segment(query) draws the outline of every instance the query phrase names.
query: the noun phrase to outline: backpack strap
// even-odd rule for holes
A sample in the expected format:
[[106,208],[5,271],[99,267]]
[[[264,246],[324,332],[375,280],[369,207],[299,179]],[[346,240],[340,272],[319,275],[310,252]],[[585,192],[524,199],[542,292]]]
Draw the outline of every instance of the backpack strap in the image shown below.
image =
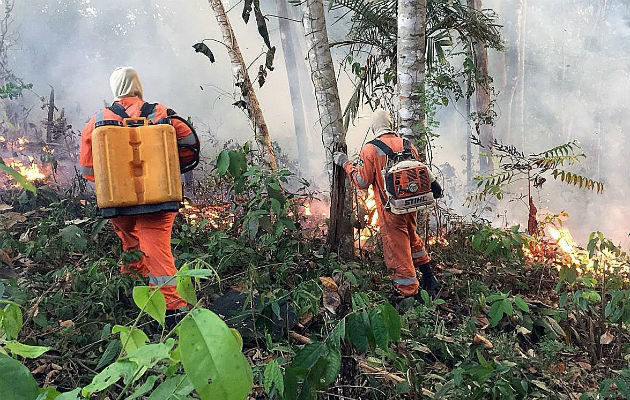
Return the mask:
[[139,117],[142,118],[146,118],[150,120],[153,118],[148,118],[155,113],[155,109],[157,105],[157,103],[151,103],[145,102],[141,108]]
[[378,139],[375,139],[369,142],[369,143],[375,146],[385,153],[390,159],[394,158],[395,154],[392,149],[383,142]]
[[119,103],[113,103],[112,106],[108,107],[108,109],[120,117],[121,119],[130,118],[130,117],[127,113],[125,108]]

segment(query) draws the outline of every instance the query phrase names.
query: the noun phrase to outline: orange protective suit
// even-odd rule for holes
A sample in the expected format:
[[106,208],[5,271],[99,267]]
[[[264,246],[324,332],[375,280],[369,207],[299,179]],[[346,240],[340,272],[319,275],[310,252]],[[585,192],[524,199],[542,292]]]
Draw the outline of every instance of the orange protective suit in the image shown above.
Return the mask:
[[[417,217],[416,213],[396,215],[386,210],[382,200],[386,198],[383,179],[381,171],[386,163],[386,155],[378,148],[369,142],[361,150],[359,163],[355,166],[351,161],[345,162],[344,167],[354,185],[360,189],[367,189],[370,185],[374,187],[385,262],[387,268],[391,270],[394,283],[399,292],[404,296],[411,296],[418,292],[419,283],[416,274],[416,268],[426,264],[431,261],[421,237],[416,233]],[[383,142],[395,152],[403,151],[403,139],[390,132],[379,136],[378,139]],[[418,152],[412,144],[412,151],[415,157],[418,158]]]
[[[167,309],[175,309],[187,304],[177,293],[175,275],[177,271],[171,249],[171,232],[176,213],[170,212],[158,212],[154,213],[132,216],[121,216],[111,219],[114,229],[121,240],[123,251],[128,252],[140,250],[145,254],[139,261],[130,263],[121,268],[123,274],[134,271],[149,279],[149,285],[154,286],[164,285],[161,290],[164,295],[167,305]],[[113,120],[122,121],[121,117],[109,109],[104,108],[91,118],[82,131],[80,159],[84,177],[89,180],[94,181],[91,137],[96,123],[103,120]],[[139,97],[124,97],[116,102],[123,106],[130,117],[138,117],[145,102]],[[193,144],[196,140],[189,127],[181,121],[173,119],[171,122],[175,129],[178,143]],[[156,104],[153,113],[147,118],[152,122],[175,115],[174,111],[163,105]]]

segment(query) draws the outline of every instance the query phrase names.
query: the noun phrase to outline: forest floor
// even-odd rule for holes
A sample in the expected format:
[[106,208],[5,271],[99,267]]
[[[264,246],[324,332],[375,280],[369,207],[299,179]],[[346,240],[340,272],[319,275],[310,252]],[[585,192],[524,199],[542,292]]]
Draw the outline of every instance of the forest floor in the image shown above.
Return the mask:
[[[224,318],[239,327],[244,340],[243,351],[254,370],[253,399],[289,398],[290,368],[307,348],[321,351],[314,356],[333,366],[338,351],[337,375],[325,377],[298,376],[300,398],[359,399],[474,399],[497,398],[566,399],[630,398],[628,281],[610,282],[602,288],[599,280],[576,277],[571,284],[562,284],[555,255],[539,263],[522,255],[521,242],[527,236],[517,230],[498,230],[483,224],[462,224],[443,234],[430,248],[443,288],[433,299],[427,293],[396,303],[377,246],[353,261],[323,254],[320,229],[295,216],[295,230],[281,230],[277,236],[242,236],[252,224],[224,214],[209,222],[207,214],[192,219],[179,216],[172,236],[177,265],[203,265],[215,270],[217,278],[202,281],[196,293],[202,305],[208,306],[233,289],[245,294],[247,306]],[[18,336],[21,343],[52,347],[39,357],[21,359],[42,387],[54,386],[61,392],[83,387],[118,356],[121,346],[118,334],[111,332],[115,325],[131,325],[139,313],[130,294],[134,286],[146,283],[119,274],[120,245],[110,225],[98,217],[94,204],[41,186],[36,197],[27,192],[7,191],[1,194],[0,297],[19,304],[23,314],[23,328]],[[138,324],[152,342],[164,337],[165,332],[145,314]],[[102,393],[115,399],[124,387],[119,382]],[[273,376],[269,364],[282,370],[282,376]],[[319,360],[314,358],[309,370],[314,376]]]

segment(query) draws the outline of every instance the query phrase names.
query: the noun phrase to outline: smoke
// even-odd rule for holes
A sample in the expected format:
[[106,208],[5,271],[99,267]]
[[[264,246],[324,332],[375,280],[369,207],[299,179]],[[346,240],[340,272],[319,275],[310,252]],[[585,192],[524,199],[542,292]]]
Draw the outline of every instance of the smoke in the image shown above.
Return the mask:
[[[494,131],[497,140],[517,147],[527,153],[536,153],[572,140],[578,140],[588,158],[572,170],[578,173],[606,183],[606,192],[602,195],[556,182],[550,175],[541,190],[534,190],[534,201],[541,212],[558,213],[564,209],[571,217],[566,223],[577,240],[584,243],[590,232],[598,230],[627,246],[630,227],[630,213],[627,153],[630,141],[630,51],[627,45],[630,34],[630,5],[620,1],[596,1],[488,0],[483,2],[484,8],[493,8],[498,14],[507,49],[504,53],[490,52],[490,73],[497,93],[495,109],[498,115]],[[459,207],[467,192],[464,184],[465,170],[466,106],[460,101],[439,112],[437,118],[441,123],[437,131],[441,136],[435,141],[434,162],[438,166],[447,163],[455,168],[458,178],[457,190],[451,204],[465,214],[466,209]],[[523,201],[501,202],[494,217],[502,222],[527,224],[526,197]],[[524,91],[520,90],[522,75],[519,70],[519,46],[524,46]],[[473,153],[480,151],[473,146]],[[523,105],[521,123],[521,101]]]
[[[606,182],[606,193],[601,196],[549,180],[536,194],[534,199],[539,209],[555,212],[566,210],[572,217],[567,223],[577,238],[585,239],[590,231],[598,230],[626,244],[630,223],[630,214],[627,152],[630,148],[630,52],[628,48],[630,6],[621,0],[486,0],[483,5],[497,11],[506,41],[506,53],[490,53],[491,74],[497,95],[495,109],[498,115],[494,132],[497,139],[528,152],[538,152],[574,139],[579,140],[588,156],[576,172]],[[50,84],[56,88],[56,105],[63,107],[74,128],[79,129],[94,112],[112,99],[108,83],[109,74],[118,65],[132,65],[137,69],[143,82],[146,100],[165,103],[186,117],[190,115],[201,133],[210,133],[220,140],[253,141],[253,133],[246,115],[231,104],[240,98],[233,82],[230,62],[222,44],[206,41],[216,56],[216,64],[192,50],[192,45],[203,39],[222,39],[213,15],[206,0],[129,0],[122,2],[99,0],[30,0],[16,2],[14,26],[20,41],[10,54],[15,74],[34,84],[34,93],[46,95]],[[471,211],[461,205],[468,192],[465,184],[466,164],[467,111],[464,100],[452,103],[437,113],[439,139],[434,140],[433,163],[445,182],[451,205],[464,214]],[[268,75],[266,85],[257,92],[272,137],[290,157],[296,157],[297,149],[289,91],[289,81],[283,57],[274,2],[263,2],[273,45],[277,46],[275,70]],[[253,76],[263,59],[253,62],[265,49],[253,22],[246,26],[240,17],[242,3],[225,1],[238,41],[246,60],[253,63],[250,71]],[[308,114],[311,175],[321,176],[324,164],[316,112],[312,106],[304,111]],[[358,154],[369,125],[369,111],[365,111],[347,134],[350,154]],[[501,210],[508,210],[507,222],[526,222],[526,205],[519,201],[499,205]],[[352,79],[336,65],[343,108],[353,90]],[[329,24],[331,40],[343,39],[348,20],[347,16],[338,22],[330,17]],[[218,149],[205,145],[201,155],[210,161]],[[519,46],[524,46],[524,77],[519,70]],[[332,56],[340,63],[345,56],[344,51],[335,49]],[[290,39],[300,41],[301,51],[306,51],[302,34]],[[309,71],[301,71],[303,78],[308,83]],[[303,92],[303,96],[312,96],[312,88]],[[306,64],[299,61],[298,68],[306,69]],[[525,90],[519,89],[523,77]],[[39,99],[25,99],[36,104]]]
[[[34,84],[34,91],[39,95],[48,95],[48,85],[55,87],[56,105],[64,108],[71,125],[78,130],[100,108],[112,101],[108,80],[111,71],[117,66],[130,65],[135,67],[143,83],[145,100],[164,103],[184,116],[191,116],[202,138],[202,157],[210,161],[219,149],[204,144],[204,133],[210,133],[220,141],[233,140],[238,143],[253,141],[253,132],[246,114],[231,104],[240,99],[239,89],[234,86],[231,65],[224,45],[213,41],[206,42],[215,55],[216,62],[212,64],[202,55],[194,52],[192,45],[204,39],[222,40],[214,15],[206,0],[173,1],[169,0],[129,0],[124,2],[101,0],[31,0],[16,2],[14,28],[19,36],[18,46],[12,51],[11,60],[15,71],[23,80]],[[290,157],[295,157],[296,147],[287,77],[278,31],[277,19],[270,17],[268,22],[272,42],[277,48],[274,71],[269,73],[266,84],[261,88],[254,83],[272,137]],[[240,46],[247,64],[251,62],[250,77],[255,80],[259,64],[264,64],[265,46],[257,31],[255,20],[246,25],[241,18],[242,2],[224,1]],[[265,4],[267,14],[275,16],[275,4]],[[321,143],[316,139],[314,145]]]

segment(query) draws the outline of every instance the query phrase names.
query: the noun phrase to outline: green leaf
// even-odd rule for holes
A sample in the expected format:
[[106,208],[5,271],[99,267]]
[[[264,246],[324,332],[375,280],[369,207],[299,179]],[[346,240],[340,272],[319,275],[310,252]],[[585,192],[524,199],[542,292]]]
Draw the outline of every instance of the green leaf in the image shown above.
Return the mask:
[[491,326],[494,327],[499,323],[503,316],[503,301],[497,301],[492,304],[492,305],[489,312]]
[[386,303],[381,306],[381,313],[385,322],[385,324],[388,330],[389,339],[393,342],[396,342],[400,340],[401,332],[401,320],[400,316],[394,307],[390,303]]
[[77,400],[80,392],[81,388],[77,388],[73,390],[68,392],[62,393],[54,399],[57,400]]
[[502,308],[504,313],[508,316],[512,316],[513,314],[513,309],[512,302],[508,299],[504,299],[502,302]]
[[6,355],[0,354],[0,391],[3,399],[20,400],[33,400],[37,398],[38,394],[38,385],[28,369],[18,361]]
[[186,375],[176,375],[168,378],[157,387],[146,400],[169,400],[184,399],[189,393],[193,391],[194,387]]
[[216,271],[212,269],[195,269],[191,270],[186,267],[188,266],[183,266],[178,272],[175,276],[178,277],[186,277],[205,278],[213,276],[217,277]]
[[[117,357],[120,352],[122,348],[121,340],[110,340],[97,365],[95,369],[99,370],[113,361]],[[122,333],[121,336],[122,339]]]
[[377,346],[386,351],[388,350],[389,342],[389,337],[388,330],[386,326],[383,318],[380,313],[378,308],[372,308],[369,312],[368,317],[369,315],[370,327],[372,332]]
[[217,171],[220,176],[224,176],[226,173],[229,167],[230,163],[230,158],[229,154],[227,150],[222,150],[219,154],[217,161],[217,166],[216,164]]
[[195,309],[183,320],[180,330],[180,348],[184,369],[194,386],[197,392],[203,400],[219,399],[230,400],[243,400],[250,391],[253,385],[253,377],[251,368],[240,350],[240,345],[227,325],[215,314],[211,311],[206,309]]
[[325,358],[327,363],[322,375],[322,386],[327,387],[335,382],[339,374],[341,366],[341,354],[339,349],[329,348]]
[[228,171],[234,178],[241,176],[247,169],[247,160],[245,155],[242,151],[230,150],[229,153],[229,166]]
[[182,272],[186,272],[190,270],[188,265],[183,265],[180,269],[176,276],[177,281],[177,285],[176,289],[179,296],[185,300],[189,304],[197,304],[197,298],[194,286],[192,280],[191,276],[183,276],[178,273]]
[[9,303],[4,309],[2,320],[2,326],[5,332],[7,339],[11,340],[13,339],[17,339],[19,333],[22,328],[23,323],[22,314],[20,307],[13,303]]
[[428,307],[431,305],[431,300],[430,296],[426,290],[422,289],[420,293],[420,294],[425,306]]
[[108,388],[116,383],[122,377],[126,383],[132,380],[137,370],[137,366],[136,363],[129,361],[117,361],[107,367],[93,378],[91,383],[83,388],[81,392],[83,397],[88,397],[93,393],[99,392]]
[[10,176],[22,187],[27,190],[33,192],[31,193],[36,193],[36,187],[17,171],[11,167],[7,166],[2,158],[0,158],[0,169],[6,173]]
[[85,250],[88,243],[81,228],[76,225],[70,225],[58,231],[64,245],[76,250]]
[[156,287],[144,286],[136,286],[133,290],[133,300],[138,307],[146,312],[163,326],[165,321],[166,303],[164,296]]
[[119,325],[115,325],[112,330],[112,334],[120,333],[120,341],[122,345],[125,352],[128,353],[136,349],[145,345],[149,340],[148,336],[141,330],[135,327],[132,331],[129,327]]
[[267,394],[269,394],[272,387],[275,387],[278,393],[282,395],[284,392],[284,381],[282,373],[279,365],[276,359],[274,359],[265,367],[264,374],[264,387]]
[[332,346],[338,348],[341,346],[341,339],[345,337],[346,333],[346,329],[345,328],[346,322],[345,318],[337,322],[336,326],[333,329],[328,338],[327,343]]
[[368,346],[368,341],[365,326],[361,315],[357,313],[352,313],[347,316],[347,325],[346,334],[349,340],[353,345],[359,353],[366,353]]
[[155,376],[149,376],[143,384],[137,387],[135,391],[128,397],[124,400],[134,400],[144,395],[152,389],[154,385],[156,380],[159,377]]
[[160,343],[148,344],[140,347],[128,353],[128,354],[123,360],[128,360],[133,362],[139,366],[147,369],[152,368],[160,361],[169,359],[170,351],[175,343],[174,339],[170,338],[165,341],[167,342]]
[[237,329],[231,328],[230,329],[231,331],[236,340],[239,345],[239,350],[242,351],[243,344],[243,340],[241,335],[240,333]]
[[320,342],[315,342],[310,344],[305,345],[295,356],[292,362],[291,366],[295,368],[307,370],[312,368],[316,363],[318,361],[324,350],[324,345]]
[[50,347],[38,346],[32,346],[20,343],[14,340],[5,342],[5,349],[9,350],[13,355],[17,355],[26,358],[36,358],[40,356],[51,349]]
[[529,312],[530,311],[529,307],[525,301],[521,298],[517,296],[514,296],[513,301],[514,299],[514,304],[521,310],[525,312]]
[[289,229],[293,231],[295,231],[297,228],[294,222],[289,218],[285,217],[278,218],[280,219],[278,220],[283,224]]

